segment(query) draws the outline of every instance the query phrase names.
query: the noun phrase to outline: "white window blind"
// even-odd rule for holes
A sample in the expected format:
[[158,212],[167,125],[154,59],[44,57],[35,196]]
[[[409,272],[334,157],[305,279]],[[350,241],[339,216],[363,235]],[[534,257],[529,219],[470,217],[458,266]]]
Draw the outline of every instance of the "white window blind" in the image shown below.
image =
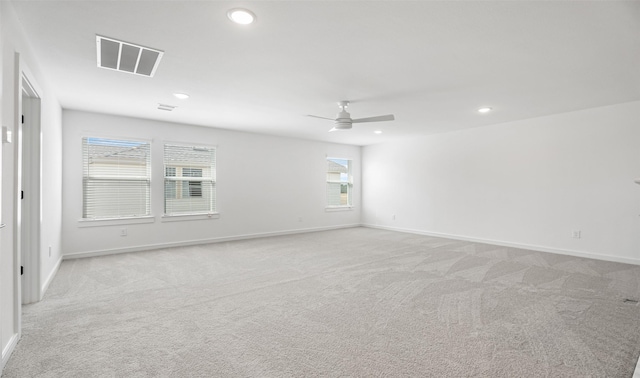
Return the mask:
[[165,144],[164,149],[165,183],[165,214],[170,215],[204,214],[216,212],[215,179],[216,175],[215,164],[215,147],[200,147]]
[[83,218],[90,219],[120,218],[150,215],[150,144],[146,142],[130,141],[85,137],[83,141]]
[[327,185],[326,189],[327,201],[327,206],[332,207],[345,207],[352,206],[352,191],[353,183],[351,171],[351,160],[336,158],[327,158]]

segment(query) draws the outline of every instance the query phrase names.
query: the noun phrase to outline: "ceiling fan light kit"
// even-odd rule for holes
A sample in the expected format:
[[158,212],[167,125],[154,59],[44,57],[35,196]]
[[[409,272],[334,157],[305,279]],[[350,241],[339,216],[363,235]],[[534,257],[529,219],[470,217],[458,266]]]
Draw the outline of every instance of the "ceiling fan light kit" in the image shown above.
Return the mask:
[[349,105],[349,101],[344,100],[337,102],[340,110],[335,119],[324,117],[312,115],[307,115],[311,117],[330,120],[334,121],[334,127],[328,131],[330,132],[344,130],[348,130],[352,128],[352,124],[355,123],[373,122],[390,121],[394,120],[395,118],[393,114],[355,119],[352,119],[350,115],[346,110]]

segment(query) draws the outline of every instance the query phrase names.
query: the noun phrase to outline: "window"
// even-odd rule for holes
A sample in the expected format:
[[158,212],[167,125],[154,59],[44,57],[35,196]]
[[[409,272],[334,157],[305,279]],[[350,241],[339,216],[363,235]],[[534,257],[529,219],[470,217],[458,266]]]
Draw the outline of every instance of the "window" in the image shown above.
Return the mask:
[[146,142],[118,140],[86,137],[83,140],[83,219],[101,219],[136,217],[150,215],[150,144]]
[[184,178],[185,177],[202,177],[202,169],[196,168],[183,168],[182,170]]
[[[165,198],[176,199],[177,197],[176,185],[175,181],[169,181],[165,180]],[[176,175],[176,168],[174,167],[165,167],[165,177],[175,177]]]
[[215,185],[215,148],[172,145],[166,144],[164,148],[165,186],[165,215],[172,215],[210,214],[216,212]]
[[[202,183],[199,181],[183,181],[183,197],[202,197]],[[202,169],[196,168],[182,168],[182,177],[202,177]]]
[[351,171],[351,160],[335,158],[327,158],[327,187],[326,191],[327,195],[327,207],[348,207],[352,206],[352,193],[353,181]]

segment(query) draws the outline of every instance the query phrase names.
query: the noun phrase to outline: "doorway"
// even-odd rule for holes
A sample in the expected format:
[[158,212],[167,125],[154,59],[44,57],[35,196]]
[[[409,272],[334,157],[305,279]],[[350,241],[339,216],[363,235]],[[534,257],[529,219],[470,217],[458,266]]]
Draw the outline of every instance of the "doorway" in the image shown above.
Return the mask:
[[41,299],[40,276],[40,233],[41,215],[40,184],[41,174],[41,100],[38,89],[28,71],[23,66],[20,78],[21,94],[19,101],[20,116],[18,133],[19,137],[18,168],[19,172],[18,209],[18,235],[21,266],[21,300],[22,304],[37,302]]

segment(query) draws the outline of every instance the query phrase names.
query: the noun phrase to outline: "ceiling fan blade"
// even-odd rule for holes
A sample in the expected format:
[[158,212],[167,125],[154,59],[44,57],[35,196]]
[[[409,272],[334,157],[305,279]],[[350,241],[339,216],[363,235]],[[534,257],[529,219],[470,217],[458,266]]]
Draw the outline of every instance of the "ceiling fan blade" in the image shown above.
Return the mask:
[[336,119],[324,117],[312,115],[308,115],[306,116],[316,118],[329,120],[333,121]]
[[390,114],[388,115],[377,116],[364,118],[354,119],[353,118],[352,123],[376,122],[385,121],[391,121],[395,119],[394,114]]

